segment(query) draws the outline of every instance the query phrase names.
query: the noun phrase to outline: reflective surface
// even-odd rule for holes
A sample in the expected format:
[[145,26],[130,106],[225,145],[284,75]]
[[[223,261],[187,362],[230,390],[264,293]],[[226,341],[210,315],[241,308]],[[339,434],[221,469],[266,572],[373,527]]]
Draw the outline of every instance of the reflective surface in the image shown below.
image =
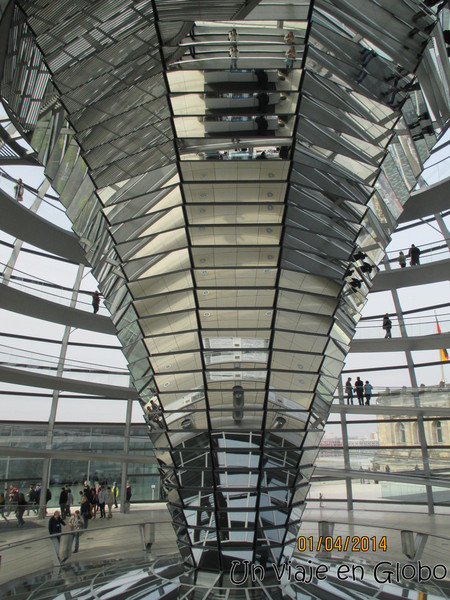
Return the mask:
[[[44,3],[23,0],[15,16],[7,59],[14,66],[31,42],[22,32],[31,27],[54,81],[36,97],[65,107],[41,112],[32,122],[13,89],[22,69],[6,69],[5,94],[12,97],[19,122],[23,124],[82,242],[113,315],[135,385],[143,401],[183,557],[189,565],[215,571],[229,567],[232,558],[247,559],[259,565],[286,560],[291,556],[319,443],[342,365],[378,264],[398,216],[439,129],[449,116],[448,95],[433,92],[448,88],[448,63],[441,37],[426,48],[435,17],[424,8],[400,1],[393,16],[388,0],[349,6],[346,2],[277,3],[277,21],[273,21],[273,6],[262,2],[252,9],[239,1],[205,7],[188,2],[100,2],[88,6],[61,0],[56,11]],[[429,107],[435,116],[435,128],[422,127]],[[418,73],[423,90],[413,84]]]

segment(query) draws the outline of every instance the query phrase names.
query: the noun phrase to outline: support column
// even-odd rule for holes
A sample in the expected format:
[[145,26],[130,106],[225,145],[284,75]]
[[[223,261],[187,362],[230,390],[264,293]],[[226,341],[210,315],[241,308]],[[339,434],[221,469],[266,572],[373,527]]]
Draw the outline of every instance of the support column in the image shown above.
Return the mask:
[[[46,515],[46,498],[47,488],[49,487],[51,459],[44,459],[41,480],[41,491],[38,518],[44,519]],[[54,429],[60,392],[59,390],[53,390],[52,402],[48,424],[47,432],[46,449],[51,449],[53,443]],[[61,349],[56,374],[57,377],[62,377],[63,375],[68,343],[71,329],[70,326],[66,326],[64,332],[61,345]],[[84,265],[79,265],[71,298],[70,307],[75,308],[83,275]]]
[[450,233],[440,213],[435,215],[436,220],[449,249],[450,249]]
[[[348,435],[347,427],[346,414],[343,410],[341,414],[341,428],[343,447],[344,465],[345,471],[349,471],[351,467],[350,463]],[[347,510],[353,510],[353,504],[352,481],[350,477],[346,477],[345,481],[346,485],[347,505]],[[344,406],[344,395],[342,379],[342,373],[338,382],[338,387],[339,403]]]
[[[126,484],[128,477],[128,463],[123,461],[122,466],[121,480],[120,495],[120,512],[125,513],[130,508],[126,502]],[[129,399],[127,402],[126,419],[124,437],[124,454],[129,455],[131,422],[132,412],[133,400]]]
[[[423,418],[422,414],[418,414],[417,419],[417,425],[419,441],[421,448],[422,457],[424,468],[424,475],[426,479],[430,480],[431,474],[426,436]],[[413,397],[415,406],[420,408],[420,399],[412,354],[408,349],[405,353],[412,389],[414,387]],[[398,294],[397,289],[392,289],[391,292],[396,312],[400,327],[400,337],[408,337]],[[425,485],[426,491],[428,510],[428,514],[434,514],[434,502],[432,492],[432,487],[429,483]],[[388,261],[385,262],[386,270],[390,270],[390,265]]]

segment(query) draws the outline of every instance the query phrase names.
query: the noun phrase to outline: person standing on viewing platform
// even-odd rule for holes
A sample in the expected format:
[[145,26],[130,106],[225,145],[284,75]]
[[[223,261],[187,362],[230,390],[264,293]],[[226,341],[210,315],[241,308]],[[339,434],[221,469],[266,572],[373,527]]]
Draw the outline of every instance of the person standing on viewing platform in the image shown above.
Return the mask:
[[385,339],[388,338],[390,339],[392,337],[391,332],[392,326],[392,322],[389,317],[390,316],[387,312],[383,318],[382,328],[385,330]]
[[100,294],[98,290],[96,290],[92,295],[92,302],[93,310],[94,314],[97,314],[99,310],[100,300]]
[[74,497],[72,493],[71,488],[67,488],[67,495],[68,495],[66,511],[66,516],[70,517],[71,515],[71,506],[73,506],[74,502]]
[[[112,508],[115,498],[111,489],[111,487],[107,487],[107,489],[105,493],[105,502],[108,508],[108,512],[107,519],[112,518]],[[117,503],[116,506],[117,508]]]
[[24,194],[24,188],[23,181],[20,177],[17,181],[17,183],[14,187],[15,195],[15,199],[20,202],[24,201],[23,200]]
[[286,74],[287,74],[292,70],[296,56],[296,53],[295,46],[291,45],[286,52],[285,55]]
[[125,512],[130,512],[130,508],[132,493],[132,489],[130,484],[128,480],[126,483],[126,499]]
[[228,39],[229,41],[234,43],[237,42],[238,36],[237,30],[234,28],[228,32]]
[[24,520],[23,516],[28,504],[23,493],[19,493],[18,496],[17,505],[15,513],[18,522],[17,526],[19,527],[23,527],[24,525]]
[[405,268],[406,266],[406,257],[402,251],[400,251],[399,254],[398,258],[398,262],[401,268]]
[[68,493],[66,487],[62,487],[61,490],[59,499],[59,503],[62,517],[64,518],[66,516],[68,497]]
[[419,266],[420,264],[420,258],[421,250],[413,244],[412,244],[408,255],[410,259],[410,266]]
[[289,32],[285,34],[284,38],[284,42],[290,45],[294,45],[295,44],[294,33],[293,31],[289,31]]
[[230,71],[235,70],[237,70],[237,61],[239,54],[239,49],[238,51],[237,45],[233,44],[229,49],[230,63]]
[[347,403],[348,405],[352,404],[353,406],[353,387],[351,382],[351,378],[349,377],[346,382],[345,386],[345,390],[347,397]]
[[113,482],[112,491],[111,489],[113,496],[114,500],[114,504],[115,508],[119,508],[118,507],[117,499],[119,495],[119,489],[116,482]]
[[56,537],[52,537],[52,542],[55,548],[56,553],[58,554],[60,541],[60,536],[62,532],[62,526],[65,525],[65,521],[61,517],[60,511],[56,510],[53,515],[50,519],[48,525],[48,530],[50,535]]
[[79,542],[80,530],[83,529],[83,524],[79,510],[76,510],[73,517],[72,516],[69,523],[73,536],[73,540],[75,543],[74,553],[77,553],[79,549]]
[[366,400],[365,404],[368,405],[370,405],[370,400],[372,395],[373,387],[369,382],[368,379],[365,383],[364,388],[364,392]]
[[354,385],[359,405],[364,405],[364,397],[363,399],[364,393],[364,386],[363,382],[360,378],[359,375],[356,380]]
[[5,508],[6,504],[5,495],[4,493],[0,493],[0,516],[7,522],[8,520],[4,513],[5,513]]

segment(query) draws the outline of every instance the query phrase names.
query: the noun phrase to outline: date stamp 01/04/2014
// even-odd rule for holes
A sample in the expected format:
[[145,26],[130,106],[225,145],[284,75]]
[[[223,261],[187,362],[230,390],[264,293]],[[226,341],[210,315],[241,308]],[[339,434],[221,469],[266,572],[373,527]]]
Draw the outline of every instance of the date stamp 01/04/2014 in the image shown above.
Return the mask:
[[388,548],[386,536],[342,536],[319,536],[315,538],[314,536],[300,536],[297,541],[297,547],[300,552],[331,552],[335,551],[342,552],[372,552],[381,551],[386,552]]

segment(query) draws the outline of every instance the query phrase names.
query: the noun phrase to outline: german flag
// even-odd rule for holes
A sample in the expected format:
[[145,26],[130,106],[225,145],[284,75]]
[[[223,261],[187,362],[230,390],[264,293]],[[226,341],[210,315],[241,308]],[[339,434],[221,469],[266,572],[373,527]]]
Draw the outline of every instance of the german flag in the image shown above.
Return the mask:
[[[449,355],[447,350],[445,349],[441,349],[440,352],[442,361],[449,361]],[[436,316],[436,321],[438,335],[442,333]]]

